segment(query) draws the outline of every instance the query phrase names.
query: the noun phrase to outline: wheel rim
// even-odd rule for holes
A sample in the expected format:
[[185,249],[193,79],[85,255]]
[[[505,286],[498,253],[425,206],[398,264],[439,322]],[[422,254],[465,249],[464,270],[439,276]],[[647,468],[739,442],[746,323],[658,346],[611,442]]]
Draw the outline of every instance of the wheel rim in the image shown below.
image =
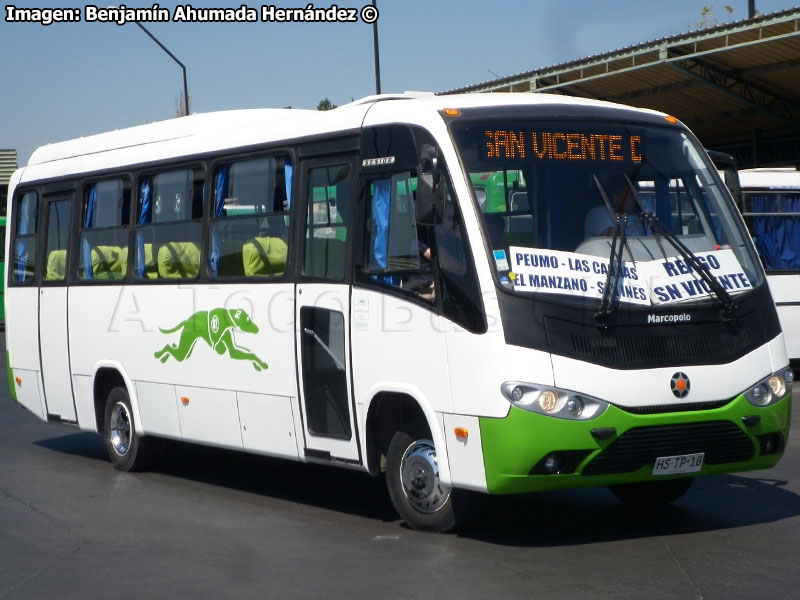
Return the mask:
[[127,454],[130,448],[131,436],[131,422],[129,413],[125,404],[120,402],[115,404],[111,412],[110,425],[110,443],[115,453],[121,456]]
[[427,440],[419,440],[410,445],[404,454],[401,464],[400,473],[403,490],[411,506],[421,513],[433,513],[441,509],[448,500],[451,489],[440,481],[438,464],[435,448],[432,442]]

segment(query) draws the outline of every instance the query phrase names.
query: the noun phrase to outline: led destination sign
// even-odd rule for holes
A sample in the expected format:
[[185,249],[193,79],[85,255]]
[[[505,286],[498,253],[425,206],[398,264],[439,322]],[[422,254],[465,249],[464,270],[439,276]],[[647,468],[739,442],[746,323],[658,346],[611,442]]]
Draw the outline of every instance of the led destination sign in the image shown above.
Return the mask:
[[531,159],[561,161],[585,161],[642,163],[642,139],[640,135],[593,133],[583,133],[554,131],[532,132],[488,129],[484,131],[485,137],[485,158],[494,159]]

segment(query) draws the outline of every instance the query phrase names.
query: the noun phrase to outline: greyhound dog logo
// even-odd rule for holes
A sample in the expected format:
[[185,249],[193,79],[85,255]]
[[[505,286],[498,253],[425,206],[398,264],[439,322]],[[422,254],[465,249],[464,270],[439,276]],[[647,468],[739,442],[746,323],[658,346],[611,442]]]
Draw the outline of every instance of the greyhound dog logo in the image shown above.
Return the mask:
[[259,330],[245,310],[217,308],[209,311],[198,311],[171,329],[160,329],[161,333],[168,334],[181,331],[178,344],[167,344],[153,355],[163,363],[166,363],[170,356],[181,362],[189,358],[198,340],[203,340],[219,355],[227,354],[230,358],[238,360],[249,360],[257,371],[265,370],[269,366],[251,351],[235,343],[234,331],[257,334]]

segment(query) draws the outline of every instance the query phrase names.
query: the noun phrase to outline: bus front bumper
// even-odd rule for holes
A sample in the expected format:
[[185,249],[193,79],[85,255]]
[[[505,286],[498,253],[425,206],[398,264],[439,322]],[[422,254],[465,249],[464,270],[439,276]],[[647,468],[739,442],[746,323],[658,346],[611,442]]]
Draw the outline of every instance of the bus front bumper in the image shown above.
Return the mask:
[[600,486],[647,481],[687,475],[653,475],[657,458],[703,455],[701,469],[688,475],[726,473],[769,468],[779,461],[786,446],[791,416],[791,393],[769,407],[755,407],[741,394],[723,407],[709,410],[645,415],[629,413],[612,405],[599,417],[584,421],[558,419],[512,407],[505,418],[480,418],[482,448],[488,492],[496,494],[521,493],[585,486]]

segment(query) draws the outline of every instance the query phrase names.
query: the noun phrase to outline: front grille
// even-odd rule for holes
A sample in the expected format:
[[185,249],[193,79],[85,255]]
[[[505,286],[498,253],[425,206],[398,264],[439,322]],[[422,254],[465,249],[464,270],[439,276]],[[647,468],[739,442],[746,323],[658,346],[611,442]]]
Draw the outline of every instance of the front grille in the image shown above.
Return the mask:
[[699,453],[705,453],[704,464],[719,464],[749,460],[754,456],[755,448],[748,436],[731,421],[715,421],[711,422],[651,427],[640,427],[629,430],[611,444],[588,464],[582,475],[596,475],[633,472],[646,465],[653,465],[656,458],[660,457]]
[[677,333],[655,337],[646,335],[628,336],[592,336],[573,334],[571,338],[575,358],[609,365],[624,364],[629,368],[639,364],[687,364],[711,357],[720,362],[725,362],[737,358],[753,348],[754,344],[754,337],[749,326],[735,331],[717,331],[710,335],[706,333]]
[[663,405],[646,406],[628,407],[615,404],[615,407],[626,412],[634,414],[659,414],[679,412],[688,412],[717,409],[723,407],[731,402],[730,398],[725,400],[696,403],[679,403]]

